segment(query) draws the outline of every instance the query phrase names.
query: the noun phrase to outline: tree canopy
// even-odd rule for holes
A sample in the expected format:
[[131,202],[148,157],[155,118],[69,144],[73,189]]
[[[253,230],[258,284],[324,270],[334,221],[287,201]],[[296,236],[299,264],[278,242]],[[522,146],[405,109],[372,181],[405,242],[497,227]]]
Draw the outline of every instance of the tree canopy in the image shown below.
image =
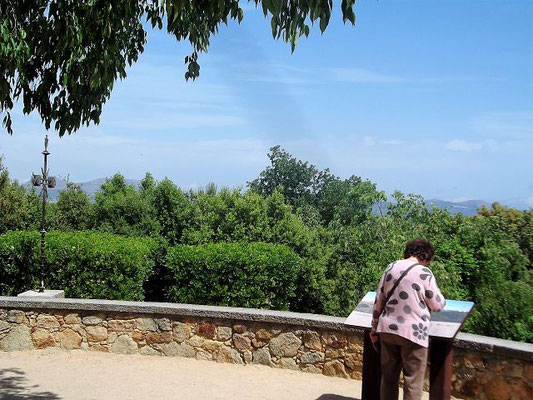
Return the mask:
[[[367,291],[375,289],[386,265],[401,257],[406,242],[418,237],[425,237],[435,245],[436,256],[431,268],[446,299],[472,300],[477,304],[465,327],[465,331],[533,343],[533,210],[517,210],[495,203],[489,208],[481,208],[475,216],[452,215],[448,211],[428,206],[421,196],[396,192],[389,198],[372,183],[355,176],[343,179],[301,160],[275,145],[269,153],[270,164],[249,184],[249,188],[219,188],[210,183],[205,189],[184,191],[169,179],[157,181],[148,173],[137,187],[129,185],[123,175],[117,174],[102,184],[93,201],[71,181],[56,201],[47,205],[47,219],[53,251],[46,253],[51,270],[50,282],[69,282],[73,294],[128,299],[143,297],[150,301],[188,301],[221,305],[287,308],[293,311],[347,316]],[[39,200],[36,194],[12,181],[0,159],[0,295],[10,295],[31,281],[31,272],[39,269]],[[140,255],[145,258],[143,270],[152,272],[142,291],[137,286],[130,293],[117,289],[130,279],[124,274],[140,264],[128,261]],[[84,283],[102,279],[102,271],[113,271],[105,278],[110,286]],[[270,251],[286,254],[280,258],[271,258]],[[141,270],[136,279],[147,278]],[[123,236],[137,241],[123,242]],[[80,251],[69,251],[75,245]],[[250,283],[249,275],[257,279]]]
[[[13,134],[11,112],[16,101],[22,100],[24,114],[37,111],[48,130],[53,124],[60,136],[74,132],[83,124],[99,123],[103,105],[110,96],[115,80],[126,78],[126,66],[135,63],[144,49],[147,36],[145,28],[150,25],[155,29],[165,29],[179,41],[189,41],[192,51],[185,59],[186,68],[185,79],[196,79],[201,71],[197,55],[208,50],[211,36],[217,33],[220,25],[231,20],[242,21],[244,14],[240,0],[118,0],[111,2],[103,0],[22,0],[18,1],[0,0],[0,111],[4,114],[2,123],[9,134]],[[310,24],[317,22],[322,32],[327,28],[333,7],[333,0],[247,0],[262,8],[265,17],[270,17],[273,38],[289,42],[293,51],[299,38],[310,33]],[[344,22],[355,23],[354,0],[342,0],[341,7]]]

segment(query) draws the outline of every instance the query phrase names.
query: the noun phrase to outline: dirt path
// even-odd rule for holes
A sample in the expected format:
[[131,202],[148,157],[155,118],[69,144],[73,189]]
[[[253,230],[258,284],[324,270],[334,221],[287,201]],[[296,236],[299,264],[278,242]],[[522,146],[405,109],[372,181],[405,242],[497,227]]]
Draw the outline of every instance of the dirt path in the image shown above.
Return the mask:
[[84,352],[38,351],[0,353],[0,399],[37,399],[41,400],[68,399],[84,400],[95,399],[178,399],[183,400],[206,399],[297,400],[356,400],[360,398],[361,382],[295,371],[282,370],[260,366],[243,366],[182,358],[111,354]]

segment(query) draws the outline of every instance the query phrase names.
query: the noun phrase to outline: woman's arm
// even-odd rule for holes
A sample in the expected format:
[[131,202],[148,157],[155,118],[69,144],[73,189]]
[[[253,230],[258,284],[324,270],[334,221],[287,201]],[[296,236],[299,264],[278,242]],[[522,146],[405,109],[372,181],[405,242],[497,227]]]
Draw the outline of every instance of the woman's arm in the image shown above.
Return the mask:
[[377,289],[374,306],[373,305],[372,322],[372,331],[376,331],[377,326],[379,317],[383,309],[383,303],[385,299],[385,295],[383,289],[384,279],[387,273],[390,268],[387,268],[385,272],[381,278]]
[[439,312],[445,307],[446,301],[440,290],[438,286],[435,278],[431,272],[430,273],[429,279],[424,280],[424,295],[425,301],[429,309],[433,312]]

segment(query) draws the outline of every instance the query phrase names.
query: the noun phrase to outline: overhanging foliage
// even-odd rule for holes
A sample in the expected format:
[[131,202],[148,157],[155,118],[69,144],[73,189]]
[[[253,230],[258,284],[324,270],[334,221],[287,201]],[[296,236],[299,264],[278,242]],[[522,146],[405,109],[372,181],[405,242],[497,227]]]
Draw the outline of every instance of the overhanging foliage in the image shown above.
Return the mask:
[[[193,52],[185,58],[186,70],[185,78],[194,80],[201,73],[197,55],[208,50],[211,36],[217,33],[220,25],[231,20],[242,21],[244,13],[238,0],[25,0],[16,1],[0,0],[0,111],[4,114],[2,123],[9,134],[13,132],[10,112],[17,100],[22,99],[24,114],[37,111],[48,130],[53,124],[60,136],[74,132],[83,124],[99,123],[103,105],[110,96],[115,80],[126,78],[126,66],[136,62],[146,43],[145,21],[154,28],[165,29],[179,41],[188,40]],[[317,22],[323,33],[329,22],[333,5],[333,0],[251,0],[247,2],[262,8],[265,17],[271,17],[272,37],[289,42],[293,51],[299,37],[310,34],[309,24]],[[341,7],[344,22],[355,23],[354,0],[342,0]]]

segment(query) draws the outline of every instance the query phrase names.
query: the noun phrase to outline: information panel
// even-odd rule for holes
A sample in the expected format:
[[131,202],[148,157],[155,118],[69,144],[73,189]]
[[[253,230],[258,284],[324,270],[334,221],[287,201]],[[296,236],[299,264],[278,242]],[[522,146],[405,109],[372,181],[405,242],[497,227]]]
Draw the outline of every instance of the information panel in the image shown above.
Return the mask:
[[[450,339],[454,338],[459,331],[462,325],[472,310],[474,303],[468,301],[446,300],[446,306],[441,312],[431,312],[431,324],[429,333],[431,337]],[[371,328],[372,314],[373,307],[376,295],[376,292],[368,292],[354,310],[348,317],[345,322],[346,325],[369,329]]]

